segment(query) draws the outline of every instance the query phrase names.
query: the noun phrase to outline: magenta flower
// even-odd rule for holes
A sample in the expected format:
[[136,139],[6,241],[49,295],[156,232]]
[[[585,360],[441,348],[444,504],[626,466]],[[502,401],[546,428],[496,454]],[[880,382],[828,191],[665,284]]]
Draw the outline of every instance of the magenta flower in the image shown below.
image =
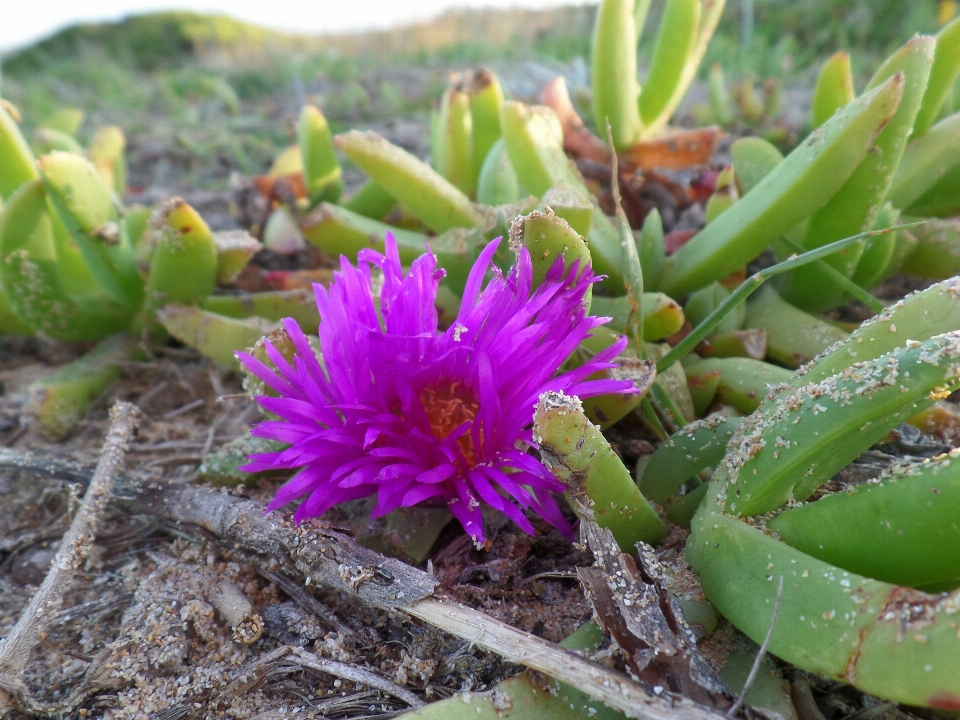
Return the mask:
[[[528,534],[535,531],[522,510],[531,510],[569,536],[571,531],[552,494],[565,488],[528,450],[535,446],[531,429],[533,412],[541,392],[556,391],[581,397],[634,390],[629,380],[587,380],[599,370],[614,367],[610,361],[625,347],[625,339],[573,371],[556,374],[578,344],[606,319],[586,315],[583,296],[595,279],[590,267],[567,270],[558,258],[541,286],[531,291],[532,265],[525,247],[507,278],[494,267],[492,281],[480,291],[499,240],[488,243],[469,275],[458,316],[450,328],[440,333],[435,302],[438,284],[444,275],[431,252],[420,256],[404,276],[393,236],[386,236],[386,256],[371,250],[361,251],[355,268],[344,258],[329,290],[315,285],[319,314],[320,361],[299,326],[289,318],[283,323],[296,351],[293,366],[268,342],[265,349],[277,372],[245,353],[236,354],[249,370],[280,395],[256,398],[261,407],[283,419],[259,423],[252,433],[290,445],[281,451],[251,456],[245,471],[300,469],[278,492],[268,511],[307,495],[295,514],[296,521],[319,516],[340,502],[377,495],[374,518],[402,506],[444,502],[477,544],[485,540],[481,506],[486,504],[504,513]],[[382,280],[371,275],[371,266],[381,269]],[[379,309],[372,286],[379,287]]]

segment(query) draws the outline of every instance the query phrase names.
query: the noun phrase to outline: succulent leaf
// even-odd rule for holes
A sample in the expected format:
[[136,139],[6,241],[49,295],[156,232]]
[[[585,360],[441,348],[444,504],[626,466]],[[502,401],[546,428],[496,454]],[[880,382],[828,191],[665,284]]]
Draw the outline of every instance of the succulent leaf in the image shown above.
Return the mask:
[[132,309],[116,304],[102,293],[95,284],[86,296],[74,298],[68,294],[60,277],[61,267],[58,261],[55,222],[49,211],[48,201],[42,181],[35,180],[25,184],[9,201],[0,215],[0,279],[13,312],[37,332],[57,339],[82,341],[102,338],[124,330],[132,318]]
[[665,524],[643,496],[628,471],[595,425],[586,418],[578,401],[558,393],[546,393],[540,399],[534,417],[534,437],[540,449],[543,462],[556,477],[573,489],[574,494],[585,493],[591,504],[588,510],[573,505],[578,513],[591,510],[598,525],[611,531],[623,552],[632,552],[636,542],[656,543],[666,532]]
[[68,153],[54,152],[41,158],[38,162],[47,195],[75,242],[85,263],[102,288],[114,302],[136,309],[143,299],[143,288],[130,243],[111,188],[104,184],[102,177],[92,163],[83,157]]
[[35,159],[15,120],[0,101],[0,201],[7,201],[15,191],[26,183],[37,178],[38,174]]
[[342,172],[334,150],[331,132],[327,120],[319,109],[311,105],[305,105],[301,112],[298,127],[298,144],[302,157],[303,174],[307,192],[313,203],[324,201],[337,202],[343,190]]
[[914,125],[913,137],[920,137],[934,124],[960,73],[960,18],[957,18],[942,28],[936,37],[936,48],[928,84]]
[[634,14],[635,0],[602,0],[596,16],[592,45],[591,68],[591,83],[593,95],[593,112],[596,125],[601,131],[609,125],[615,150],[624,150],[639,140],[642,130],[642,123],[638,106],[639,86],[637,79],[637,56],[636,49],[637,37]]
[[755,257],[767,246],[830,199],[853,173],[873,145],[873,141],[895,110],[899,102],[903,84],[902,76],[895,76],[874,90],[863,95],[834,116],[767,175],[764,181],[748,192],[734,205],[667,259],[660,289],[674,296],[691,292],[733,272]]
[[408,152],[390,143],[375,133],[354,130],[334,137],[335,146],[370,176],[379,185],[436,232],[440,232],[457,227],[474,227],[480,220],[480,216],[466,195],[426,164]]
[[682,73],[694,52],[699,32],[701,7],[701,0],[667,0],[664,6],[662,18],[655,42],[650,68],[639,96],[639,108],[641,120],[644,125],[653,125],[666,110],[678,89]]
[[[918,36],[909,41],[884,62],[868,85],[868,90],[901,73],[903,78],[903,93],[896,111],[877,136],[875,145],[846,182],[825,206],[811,216],[803,246],[809,249],[873,228],[903,154],[926,88],[936,44],[934,38]],[[823,310],[840,304],[844,296],[844,289],[830,283],[817,263],[795,270],[783,291],[784,298],[804,309]],[[848,277],[854,273],[865,243],[858,243],[822,260]]]
[[855,95],[851,70],[849,52],[839,51],[830,57],[824,64],[817,78],[811,103],[811,130],[818,128],[832,116],[837,110],[853,101]]

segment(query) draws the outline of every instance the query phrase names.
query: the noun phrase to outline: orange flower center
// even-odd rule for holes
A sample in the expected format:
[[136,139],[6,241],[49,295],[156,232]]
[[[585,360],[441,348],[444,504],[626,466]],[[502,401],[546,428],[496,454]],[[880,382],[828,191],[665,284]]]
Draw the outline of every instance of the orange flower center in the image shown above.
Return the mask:
[[[473,421],[479,409],[478,403],[472,391],[453,380],[442,380],[437,383],[426,387],[420,391],[419,396],[428,417],[431,430],[437,439],[444,439],[465,422]],[[471,432],[467,431],[456,440],[468,462],[472,465],[476,461]]]

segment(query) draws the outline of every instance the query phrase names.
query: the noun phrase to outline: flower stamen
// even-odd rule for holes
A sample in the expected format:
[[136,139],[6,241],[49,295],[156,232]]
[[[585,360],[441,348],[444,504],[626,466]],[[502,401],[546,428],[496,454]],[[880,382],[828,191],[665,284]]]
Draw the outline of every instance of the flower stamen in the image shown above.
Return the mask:
[[[444,440],[465,423],[474,421],[479,409],[479,404],[474,393],[457,380],[442,379],[421,389],[419,393],[420,400],[427,415],[431,431],[438,440]],[[460,435],[457,442],[467,462],[472,466],[475,462],[475,452],[471,433],[469,431]]]

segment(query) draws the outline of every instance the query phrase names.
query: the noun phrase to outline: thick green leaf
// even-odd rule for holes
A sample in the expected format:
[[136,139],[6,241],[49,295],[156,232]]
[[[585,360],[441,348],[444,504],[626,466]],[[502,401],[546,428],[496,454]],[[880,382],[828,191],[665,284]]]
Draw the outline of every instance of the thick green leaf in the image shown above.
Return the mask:
[[936,38],[936,50],[928,84],[914,127],[913,136],[918,137],[924,134],[935,122],[946,100],[949,96],[960,71],[960,18],[957,18],[941,29]]
[[770,647],[771,653],[806,670],[849,682],[863,691],[908,704],[951,710],[960,694],[960,639],[956,627],[960,593],[936,596],[877,581],[810,557],[737,518],[726,515],[716,501],[732,478],[722,469],[716,476],[692,524],[692,531],[686,546],[686,558],[700,578],[705,595],[726,618],[758,644],[768,633],[780,576],[785,580],[779,616]]
[[624,150],[639,140],[642,128],[638,103],[639,85],[637,79],[636,31],[634,13],[635,0],[602,0],[596,16],[592,45],[591,66],[591,80],[594,119],[603,136],[609,123],[614,146],[618,150]]
[[799,309],[782,299],[776,291],[768,285],[759,291],[747,305],[744,328],[765,328],[767,336],[767,352],[771,359],[788,367],[797,368],[811,360],[816,356],[847,337],[848,333]]
[[960,585],[960,554],[943,550],[960,546],[960,463],[955,452],[948,455],[896,468],[879,479],[786,511],[766,524],[779,535],[781,540],[813,557],[878,580],[914,587],[952,581]]
[[309,195],[312,202],[326,201],[337,202],[343,190],[342,171],[336,156],[328,122],[320,110],[312,105],[305,105],[301,112],[298,127],[298,144],[302,156],[304,181]]
[[851,102],[855,96],[851,71],[849,52],[839,51],[830,57],[824,64],[818,76],[811,103],[811,129],[816,129],[829,119],[837,110]]
[[404,206],[435,231],[439,232],[458,227],[474,227],[480,220],[481,216],[465,194],[437,173],[428,165],[406,151],[390,143],[376,133],[353,130],[335,137],[334,144],[377,183],[395,197]]
[[623,552],[632,552],[637,542],[655,543],[666,533],[666,527],[657,513],[644,498],[630,474],[598,429],[584,416],[578,400],[558,393],[545,393],[540,399],[534,417],[534,437],[541,451],[543,462],[559,480],[575,487],[576,491],[586,493],[592,503],[592,510],[598,525],[611,531]]
[[42,181],[34,180],[25,185],[11,197],[0,217],[0,278],[11,307],[16,315],[36,331],[57,339],[79,341],[98,339],[120,332],[128,327],[133,315],[133,309],[116,305],[93,285],[92,291],[84,297],[72,298],[61,283],[54,221],[49,211],[48,202]]
[[503,90],[495,74],[485,67],[475,72],[469,88],[473,143],[473,166],[478,175],[490,150],[501,138],[500,111],[504,98]]
[[[934,38],[917,36],[912,39],[892,55],[877,71],[867,88],[871,90],[892,77],[902,74],[904,83],[902,96],[896,111],[876,138],[876,143],[847,181],[826,205],[811,216],[803,246],[810,249],[871,229],[882,206],[903,153],[925,90],[932,65],[935,42]],[[805,310],[817,311],[834,307],[842,302],[845,294],[843,288],[831,282],[825,271],[815,263],[795,271],[782,291],[785,299]],[[859,243],[826,258],[824,262],[848,277],[852,275],[863,251],[864,243]]]
[[652,124],[666,110],[679,85],[683,70],[695,50],[700,22],[701,0],[667,0],[664,6],[661,22],[656,38],[650,67],[639,98],[640,117],[643,124]]
[[911,417],[960,385],[960,333],[947,333],[922,342],[913,341],[873,360],[855,364],[834,376],[781,392],[742,424],[736,438],[737,450],[725,459],[733,481],[725,487],[726,513],[751,516],[775,509],[790,499],[805,500],[820,486],[898,424]]
[[467,196],[473,195],[476,188],[477,173],[474,168],[473,134],[470,96],[466,93],[449,87],[442,98],[439,115],[439,142],[443,145],[439,155],[442,162],[437,165],[436,170]]
[[46,192],[62,221],[71,234],[87,266],[103,289],[114,302],[136,309],[143,299],[143,287],[129,240],[117,208],[113,190],[105,185],[95,166],[85,158],[69,153],[55,152],[40,158],[38,162]]
[[197,307],[171,303],[157,310],[157,319],[172,336],[228,369],[240,369],[240,364],[234,352],[248,349],[264,336],[276,328],[276,324],[258,317],[242,318],[231,318],[203,310]]
[[0,202],[9,199],[18,188],[39,176],[34,157],[16,122],[0,100]]
[[936,123],[923,135],[912,140],[906,148],[889,190],[888,199],[896,208],[903,209],[914,204],[953,168],[960,164],[960,113],[956,113]]
[[881,86],[859,98],[832,117],[736,203],[667,259],[660,289],[675,297],[702,287],[735,271],[757,256],[767,246],[827,202],[843,185],[873,146],[874,140],[899,104],[903,83],[901,76],[895,76]]

